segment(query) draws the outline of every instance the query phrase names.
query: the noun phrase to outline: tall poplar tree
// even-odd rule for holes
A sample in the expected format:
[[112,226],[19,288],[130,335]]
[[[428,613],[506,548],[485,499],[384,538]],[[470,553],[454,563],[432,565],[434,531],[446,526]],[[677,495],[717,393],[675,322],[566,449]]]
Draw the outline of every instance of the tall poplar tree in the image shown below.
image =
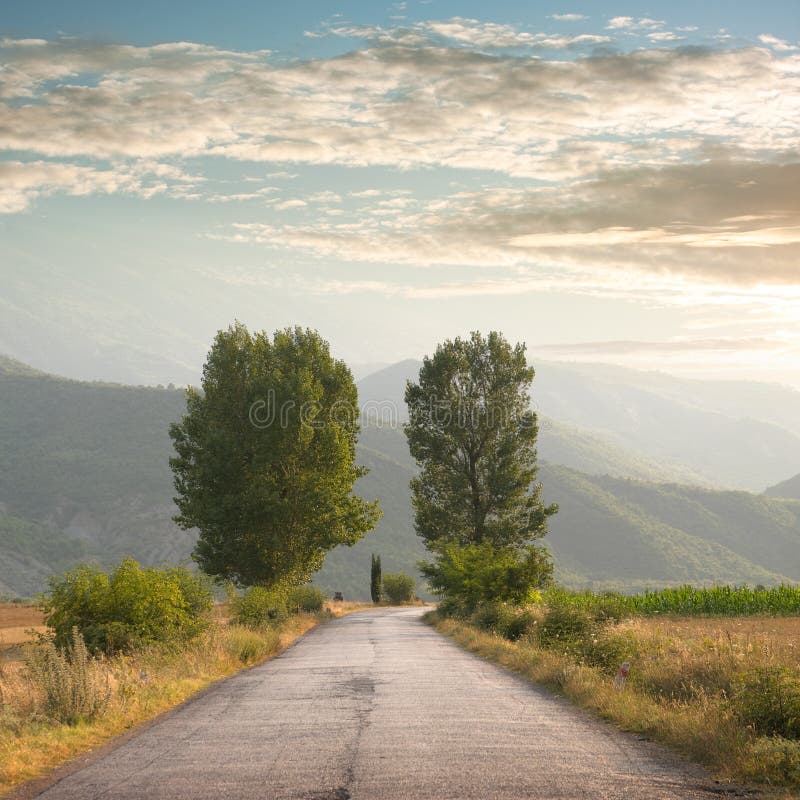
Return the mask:
[[204,366],[201,391],[187,390],[187,414],[169,430],[177,456],[169,460],[175,476],[179,525],[200,530],[194,557],[204,572],[243,585],[277,586],[305,581],[321,566],[326,553],[338,545],[356,543],[381,517],[376,502],[369,503],[353,494],[353,484],[367,470],[355,464],[355,448],[359,427],[356,387],[347,365],[331,357],[327,343],[314,331],[295,328],[276,332],[272,338],[265,331],[252,334],[238,322],[216,336]]
[[[478,570],[481,564],[493,571],[484,592],[488,597],[522,598],[529,587],[546,578],[552,570],[543,550],[533,543],[546,534],[548,517],[557,511],[557,507],[543,505],[536,464],[537,419],[530,406],[530,389],[535,371],[527,365],[524,344],[510,345],[498,331],[485,337],[475,331],[468,339],[457,338],[440,344],[433,356],[424,359],[417,383],[408,382],[405,395],[409,416],[406,433],[411,453],[420,466],[420,473],[411,483],[416,530],[436,557],[436,563],[426,565],[423,570],[434,588],[445,594],[454,589],[453,570]],[[497,565],[503,563],[505,572],[498,577]]]

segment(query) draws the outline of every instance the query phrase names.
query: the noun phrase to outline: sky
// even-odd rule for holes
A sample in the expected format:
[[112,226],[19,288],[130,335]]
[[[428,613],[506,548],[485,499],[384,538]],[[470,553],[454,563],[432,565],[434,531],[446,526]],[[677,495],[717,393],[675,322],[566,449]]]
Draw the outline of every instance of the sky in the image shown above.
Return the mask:
[[531,360],[596,361],[707,378],[741,378],[800,385],[800,8],[797,1],[750,4],[723,2],[371,2],[7,2],[0,4],[0,352],[68,377],[151,384],[195,382],[214,333],[237,319],[258,330],[298,325],[316,328],[357,371],[430,352],[445,338],[493,328],[527,344]]

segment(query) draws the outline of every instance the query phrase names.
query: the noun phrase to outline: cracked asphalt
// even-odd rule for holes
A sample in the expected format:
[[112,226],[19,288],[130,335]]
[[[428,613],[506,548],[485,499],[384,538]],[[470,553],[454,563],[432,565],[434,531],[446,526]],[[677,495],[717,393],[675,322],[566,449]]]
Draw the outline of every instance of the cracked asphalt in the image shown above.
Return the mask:
[[598,721],[559,698],[465,651],[421,622],[422,607],[358,612],[320,625],[275,659],[230,678],[89,765],[65,777],[38,796],[50,800],[90,800],[94,798],[251,800],[255,798],[288,798],[310,800],[375,800],[573,798],[648,800],[720,797],[706,774],[653,745]]

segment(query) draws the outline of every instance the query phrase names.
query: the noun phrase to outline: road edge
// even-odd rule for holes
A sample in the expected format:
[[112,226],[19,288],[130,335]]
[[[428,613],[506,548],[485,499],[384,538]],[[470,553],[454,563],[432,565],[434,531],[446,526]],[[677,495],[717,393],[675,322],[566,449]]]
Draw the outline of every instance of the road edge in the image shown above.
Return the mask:
[[0,800],[31,800],[69,776],[91,765],[114,751],[217,689],[226,682],[284,655],[306,637],[321,627],[356,611],[354,610],[341,615],[321,619],[282,648],[268,655],[258,662],[244,666],[232,674],[224,676],[213,681],[177,704],[117,735],[92,750],[74,757],[54,768],[45,775],[25,781],[1,796]]

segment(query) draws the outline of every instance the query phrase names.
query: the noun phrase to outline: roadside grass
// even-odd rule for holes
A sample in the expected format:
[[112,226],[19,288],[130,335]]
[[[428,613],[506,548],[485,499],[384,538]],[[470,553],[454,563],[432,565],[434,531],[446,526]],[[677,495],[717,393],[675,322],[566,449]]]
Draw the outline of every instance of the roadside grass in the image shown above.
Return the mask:
[[[214,682],[277,654],[310,629],[330,616],[341,616],[372,605],[352,603],[329,603],[330,613],[292,615],[275,625],[250,628],[229,623],[225,604],[214,606],[211,625],[199,637],[178,646],[160,645],[106,658],[92,659],[91,669],[96,671],[107,699],[103,711],[92,719],[78,719],[72,724],[61,723],[46,713],[47,702],[41,683],[34,680],[30,669],[23,660],[0,661],[0,795],[27,781],[44,775],[66,762],[105,743],[114,737],[174,707]],[[29,643],[27,647],[29,653],[42,646]]]
[[388,599],[382,599],[377,603],[371,603],[368,605],[372,608],[389,608],[412,607],[422,607],[431,605],[430,601],[427,601],[416,598],[414,599],[394,602]]
[[[472,652],[500,664],[563,695],[626,730],[663,743],[709,768],[723,781],[758,784],[776,797],[796,797],[800,784],[800,740],[776,732],[792,726],[800,713],[799,644],[800,618],[737,618],[733,617],[677,618],[635,618],[609,622],[588,634],[586,647],[576,647],[574,638],[543,645],[536,634],[546,611],[531,609],[528,629],[515,641],[477,626],[474,618],[467,621],[445,617],[434,611],[425,617],[436,628]],[[623,690],[614,687],[614,676],[622,660],[630,662],[630,675]]]

